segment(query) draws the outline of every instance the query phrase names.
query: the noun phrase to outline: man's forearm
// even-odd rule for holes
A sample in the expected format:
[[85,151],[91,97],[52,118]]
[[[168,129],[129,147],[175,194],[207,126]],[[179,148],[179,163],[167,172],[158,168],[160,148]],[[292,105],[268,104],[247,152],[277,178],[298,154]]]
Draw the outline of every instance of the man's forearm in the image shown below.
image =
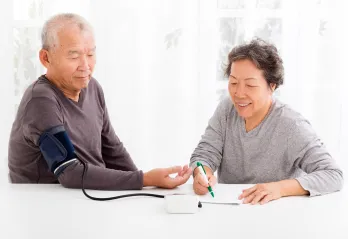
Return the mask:
[[[105,168],[89,164],[88,169],[85,175],[84,185],[86,189],[107,190],[135,190],[142,189],[143,185],[143,171],[123,171]],[[67,167],[61,174],[58,179],[61,185],[68,188],[82,188],[82,175],[84,168],[83,164],[79,161]]]

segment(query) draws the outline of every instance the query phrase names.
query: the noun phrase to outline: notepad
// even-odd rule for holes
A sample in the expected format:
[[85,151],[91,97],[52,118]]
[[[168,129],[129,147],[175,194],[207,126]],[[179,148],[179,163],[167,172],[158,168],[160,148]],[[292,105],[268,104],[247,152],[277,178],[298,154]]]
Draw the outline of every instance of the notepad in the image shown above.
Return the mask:
[[216,184],[213,188],[213,190],[215,195],[214,199],[209,192],[207,195],[200,196],[200,200],[202,203],[221,204],[229,204],[238,205],[242,203],[242,201],[238,199],[239,195],[242,193],[242,189],[246,188],[245,187],[241,188],[240,185],[233,187],[232,185],[224,184]]

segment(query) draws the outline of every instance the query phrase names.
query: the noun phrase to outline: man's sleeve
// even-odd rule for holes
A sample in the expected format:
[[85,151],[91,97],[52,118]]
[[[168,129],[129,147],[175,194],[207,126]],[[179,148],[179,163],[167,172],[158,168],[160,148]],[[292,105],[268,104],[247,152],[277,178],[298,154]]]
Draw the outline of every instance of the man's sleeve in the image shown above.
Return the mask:
[[102,151],[103,159],[105,163],[107,168],[118,170],[127,171],[137,171],[137,168],[123,144],[120,140],[115,133],[110,121],[106,105],[104,107],[104,116],[103,120],[102,139]]
[[[23,133],[28,142],[39,148],[39,139],[42,134],[49,129],[60,125],[64,125],[64,121],[58,103],[51,99],[43,97],[34,98],[28,103],[23,121]],[[85,177],[85,188],[90,189],[116,190],[139,189],[143,188],[143,175],[142,171],[134,171],[128,172],[117,170],[113,170],[92,165],[89,165],[89,167]],[[82,178],[83,166],[81,162],[77,160],[66,168],[64,170],[58,177],[58,181],[65,187],[72,188],[81,188],[82,184]]]

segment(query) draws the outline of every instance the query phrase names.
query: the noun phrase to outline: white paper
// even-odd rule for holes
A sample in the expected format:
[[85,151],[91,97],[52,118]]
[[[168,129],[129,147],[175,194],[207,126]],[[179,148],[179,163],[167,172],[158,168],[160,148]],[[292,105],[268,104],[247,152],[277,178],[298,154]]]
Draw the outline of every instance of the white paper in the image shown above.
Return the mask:
[[224,184],[216,184],[213,188],[214,195],[215,197],[213,198],[210,193],[206,194],[207,195],[200,196],[200,200],[202,203],[223,204],[240,204],[243,202],[240,200],[238,200],[238,198],[242,192],[242,189],[245,189],[245,187],[241,188],[239,184],[239,187],[233,187],[232,185]]

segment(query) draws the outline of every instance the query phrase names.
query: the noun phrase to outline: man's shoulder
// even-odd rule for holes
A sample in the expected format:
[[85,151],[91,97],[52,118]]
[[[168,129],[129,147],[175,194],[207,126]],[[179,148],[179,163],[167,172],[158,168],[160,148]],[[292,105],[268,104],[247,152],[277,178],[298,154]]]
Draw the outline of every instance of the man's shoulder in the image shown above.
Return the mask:
[[93,77],[92,76],[88,85],[88,88],[93,89],[91,90],[95,91],[99,94],[103,94],[103,90],[101,84]]
[[104,93],[101,84],[93,77],[92,76],[88,85],[87,90],[88,94],[90,94],[94,96],[94,99],[98,100],[101,104],[102,105],[106,104],[105,103]]
[[56,101],[59,96],[59,93],[52,83],[43,76],[40,77],[28,87],[27,92],[31,99],[36,98],[43,98],[50,99],[54,101]]
[[40,76],[37,80],[30,84],[25,91],[22,97],[21,102],[19,106],[19,109],[24,108],[22,109],[27,108],[28,104],[32,104],[39,101],[48,101],[58,103],[58,93],[50,82],[42,76]]

